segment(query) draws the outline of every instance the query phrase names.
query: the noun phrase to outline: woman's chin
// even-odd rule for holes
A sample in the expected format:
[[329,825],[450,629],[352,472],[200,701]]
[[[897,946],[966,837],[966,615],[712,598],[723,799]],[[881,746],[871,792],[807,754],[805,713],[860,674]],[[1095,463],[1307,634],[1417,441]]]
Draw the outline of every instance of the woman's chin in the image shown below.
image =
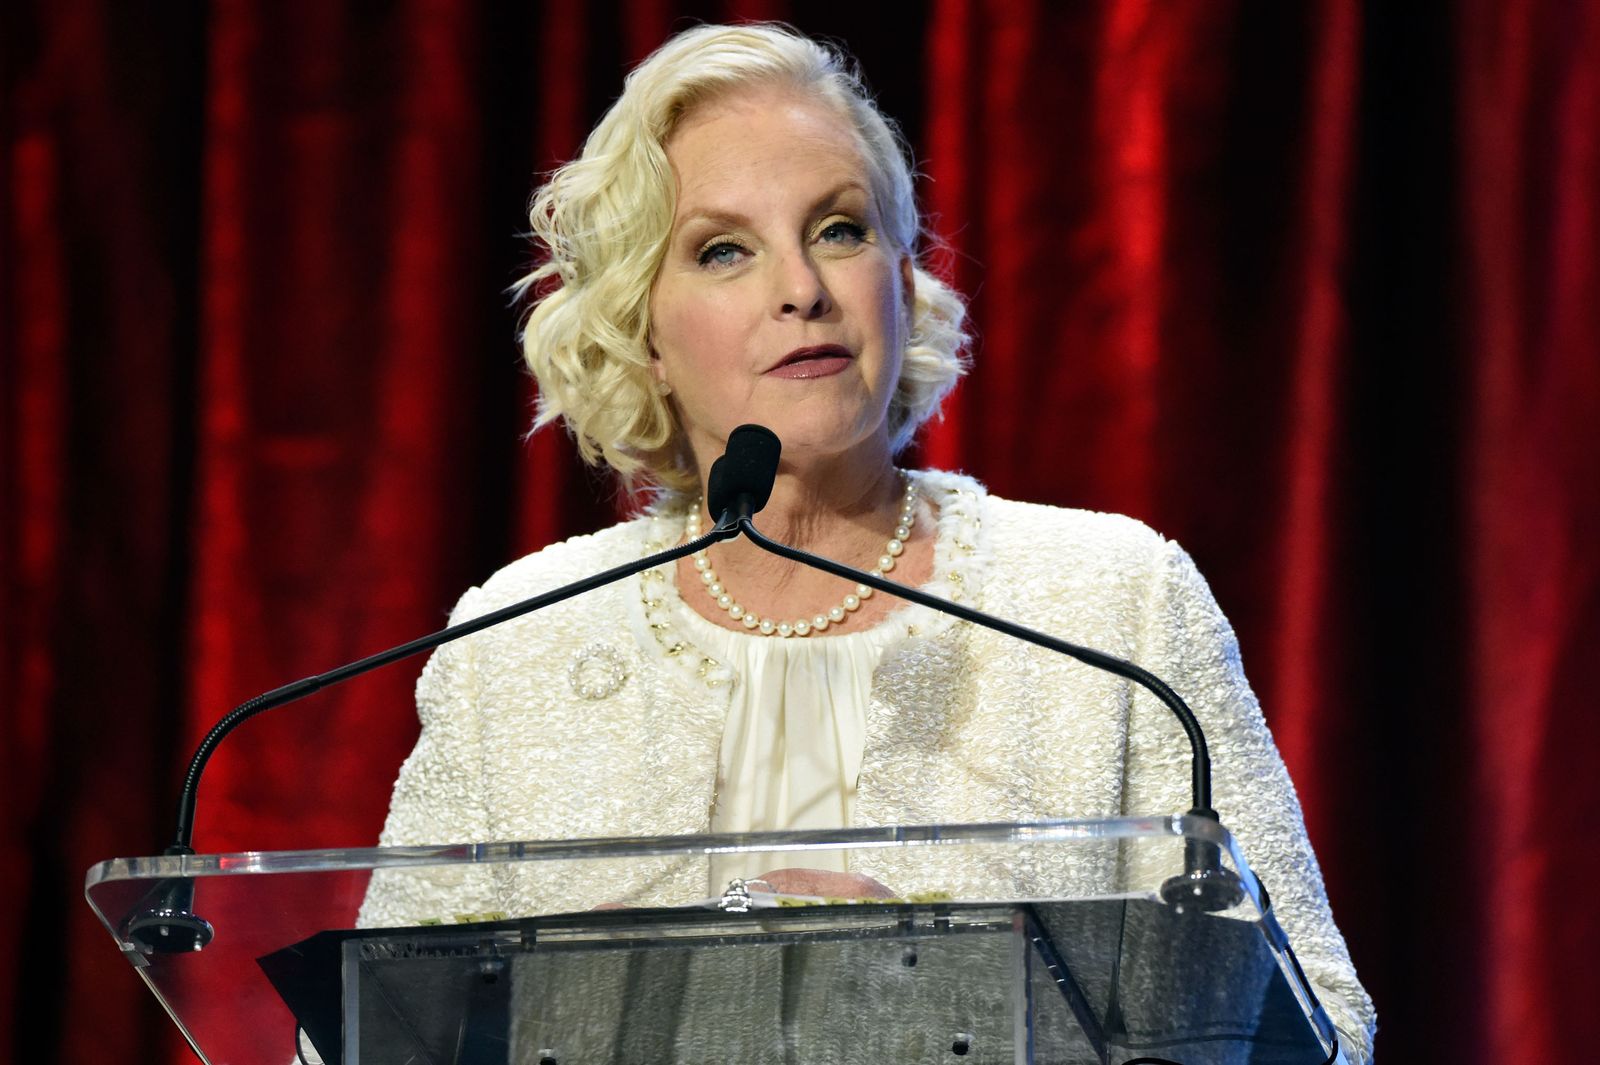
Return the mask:
[[866,467],[888,461],[887,432],[883,425],[876,426],[845,423],[834,421],[814,422],[807,420],[787,419],[768,426],[778,435],[783,447],[783,466],[797,470],[812,467],[836,466],[840,461],[854,461]]

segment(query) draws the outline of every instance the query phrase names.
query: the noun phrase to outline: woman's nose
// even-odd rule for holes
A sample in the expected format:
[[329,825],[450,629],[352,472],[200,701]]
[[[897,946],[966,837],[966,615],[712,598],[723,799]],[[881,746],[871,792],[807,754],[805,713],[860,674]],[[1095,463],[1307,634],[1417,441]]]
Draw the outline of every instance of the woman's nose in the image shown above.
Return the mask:
[[817,318],[827,315],[832,309],[831,297],[814,261],[803,252],[797,251],[782,257],[777,263],[775,284],[776,288],[774,303],[779,317]]

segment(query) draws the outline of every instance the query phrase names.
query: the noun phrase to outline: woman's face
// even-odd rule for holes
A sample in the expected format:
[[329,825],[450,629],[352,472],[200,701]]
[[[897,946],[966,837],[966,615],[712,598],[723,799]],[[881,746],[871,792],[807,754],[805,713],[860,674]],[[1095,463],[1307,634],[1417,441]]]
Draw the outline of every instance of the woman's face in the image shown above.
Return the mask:
[[911,259],[887,241],[872,197],[868,169],[849,124],[833,104],[786,88],[759,88],[703,105],[685,117],[666,147],[679,191],[668,249],[650,295],[651,339],[657,377],[671,387],[671,399],[701,471],[721,453],[730,430],[748,421],[766,425],[781,437],[786,464],[860,451],[863,458],[888,458],[887,410],[899,375],[909,317]]

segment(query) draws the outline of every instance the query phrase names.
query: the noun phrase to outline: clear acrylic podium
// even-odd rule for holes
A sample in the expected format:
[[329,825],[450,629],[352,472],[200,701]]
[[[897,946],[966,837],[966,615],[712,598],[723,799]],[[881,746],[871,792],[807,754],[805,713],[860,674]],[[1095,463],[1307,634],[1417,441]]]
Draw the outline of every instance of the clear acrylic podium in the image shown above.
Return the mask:
[[[977,825],[117,859],[89,870],[88,902],[203,1060],[214,1065],[289,1065],[300,1052],[307,1061],[460,1065],[709,1065],[1176,1062],[1185,1065],[1321,1065],[1338,1053],[1334,1033],[1232,838],[1213,822],[1177,816]],[[461,897],[505,899],[510,909],[464,914],[419,913],[403,928],[355,928],[372,877],[471,886]],[[848,865],[903,894],[887,900],[795,899],[726,876],[729,870],[837,865]],[[210,944],[194,952],[142,951],[128,929],[176,884],[193,886],[193,911],[215,930]],[[1193,904],[1181,881],[1186,847],[1216,847],[1232,890],[1219,900]],[[610,891],[642,868],[652,889],[618,900]]]

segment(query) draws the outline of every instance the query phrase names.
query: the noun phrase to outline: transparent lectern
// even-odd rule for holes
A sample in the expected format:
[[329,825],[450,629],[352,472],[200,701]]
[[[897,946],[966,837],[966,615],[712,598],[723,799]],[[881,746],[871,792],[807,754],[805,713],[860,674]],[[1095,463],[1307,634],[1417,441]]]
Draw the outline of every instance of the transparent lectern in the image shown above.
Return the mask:
[[[459,1065],[889,1065],[893,1063],[1180,1063],[1184,1065],[1321,1065],[1337,1058],[1337,1041],[1258,885],[1228,832],[1208,820],[1177,816],[1025,823],[116,859],[88,872],[88,901],[203,1061],[218,1065],[289,1065],[290,1061]],[[466,887],[459,897],[506,899],[519,912],[419,913],[407,928],[356,928],[357,912],[374,876],[399,885]],[[771,894],[758,879],[725,878],[729,869],[840,865],[902,893],[887,900],[802,899]],[[212,937],[201,950],[167,951],[150,947],[150,914],[192,895],[192,911]],[[1184,881],[1184,855],[1199,846],[1220,851],[1225,891]],[[639,898],[616,900],[608,886],[639,881],[643,867],[652,888]]]

